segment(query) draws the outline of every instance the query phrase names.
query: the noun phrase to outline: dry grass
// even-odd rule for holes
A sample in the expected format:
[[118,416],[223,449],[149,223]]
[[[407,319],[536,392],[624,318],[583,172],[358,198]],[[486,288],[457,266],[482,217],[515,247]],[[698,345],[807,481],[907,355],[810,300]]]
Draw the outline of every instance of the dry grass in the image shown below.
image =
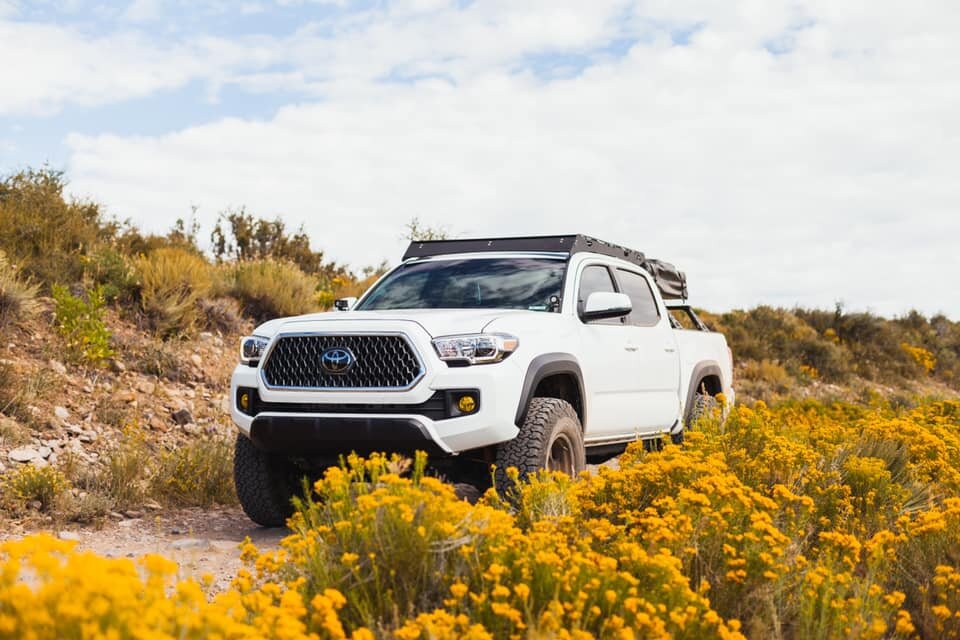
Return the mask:
[[5,327],[10,323],[22,322],[35,316],[40,308],[36,299],[39,291],[39,287],[22,278],[17,270],[8,260],[5,253],[0,250],[0,327]]
[[154,496],[164,502],[181,506],[208,506],[212,504],[231,504],[237,501],[233,480],[233,439],[220,436],[212,436],[199,439],[165,453],[160,457],[151,481]]
[[258,321],[262,321],[272,318],[302,314],[317,310],[316,293],[318,282],[315,277],[305,273],[294,264],[270,259],[264,259],[239,263],[227,268],[230,295],[239,300],[244,312]]
[[181,248],[160,248],[137,260],[136,268],[140,282],[140,301],[143,312],[156,332],[165,337],[191,334],[203,322],[198,302],[209,294],[212,286],[212,277],[210,265],[199,255]]

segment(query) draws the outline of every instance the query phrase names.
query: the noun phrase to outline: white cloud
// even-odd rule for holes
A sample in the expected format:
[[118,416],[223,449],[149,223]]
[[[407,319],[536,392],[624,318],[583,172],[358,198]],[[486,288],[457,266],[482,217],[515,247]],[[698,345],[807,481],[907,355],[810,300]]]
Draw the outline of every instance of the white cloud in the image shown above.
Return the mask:
[[163,7],[161,0],[134,0],[129,5],[124,13],[124,17],[127,21],[139,23],[151,22],[161,16]]
[[[169,64],[171,78],[147,63],[142,91],[193,74],[262,91],[299,87],[323,99],[286,107],[267,121],[221,120],[160,136],[70,136],[74,191],[106,201],[115,213],[161,231],[197,203],[210,221],[217,210],[243,203],[260,215],[282,214],[292,226],[303,222],[318,246],[334,258],[358,265],[400,256],[402,224],[414,216],[470,234],[587,232],[645,250],[688,269],[696,302],[718,309],[761,303],[831,306],[836,300],[890,314],[913,307],[960,316],[960,296],[945,274],[960,273],[960,259],[952,246],[960,231],[960,186],[955,177],[960,140],[960,58],[960,17],[949,2],[912,6],[882,2],[863,7],[824,1],[704,3],[687,0],[651,0],[638,7],[622,2],[476,2],[461,12],[418,2],[306,26],[290,37],[193,43],[217,63],[198,70],[190,54]],[[576,77],[546,80],[523,68],[523,56],[543,51],[591,53],[626,33],[641,39],[622,59],[598,56],[594,64]],[[411,84],[379,81],[390,72],[424,79]],[[672,31],[691,33],[688,47],[671,46]],[[143,58],[131,44],[127,83]]]

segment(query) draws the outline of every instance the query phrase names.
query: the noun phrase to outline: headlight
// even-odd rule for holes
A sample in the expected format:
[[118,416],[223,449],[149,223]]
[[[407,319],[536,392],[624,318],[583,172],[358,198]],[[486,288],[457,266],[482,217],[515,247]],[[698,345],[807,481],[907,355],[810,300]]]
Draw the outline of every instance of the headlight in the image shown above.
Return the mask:
[[241,338],[240,345],[240,359],[243,364],[249,365],[253,362],[261,359],[269,343],[269,339],[259,336],[250,336]]
[[459,362],[469,364],[483,364],[497,362],[501,360],[517,349],[519,342],[518,338],[505,334],[478,334],[470,335],[448,336],[437,338],[432,341],[435,349],[440,359],[449,362]]

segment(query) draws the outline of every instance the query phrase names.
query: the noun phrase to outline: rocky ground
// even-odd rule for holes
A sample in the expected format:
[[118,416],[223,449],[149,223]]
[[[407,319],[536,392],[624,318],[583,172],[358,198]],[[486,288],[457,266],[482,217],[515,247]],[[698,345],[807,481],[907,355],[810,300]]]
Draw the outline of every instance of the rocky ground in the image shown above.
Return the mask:
[[0,473],[19,464],[52,465],[68,452],[82,463],[92,464],[125,429],[143,428],[153,445],[169,449],[203,432],[229,432],[228,403],[229,373],[235,363],[238,335],[201,333],[193,340],[161,341],[129,322],[116,317],[109,318],[117,354],[104,368],[93,368],[72,364],[63,357],[62,345],[47,314],[26,326],[15,327],[0,350],[0,364],[7,388],[0,393]]

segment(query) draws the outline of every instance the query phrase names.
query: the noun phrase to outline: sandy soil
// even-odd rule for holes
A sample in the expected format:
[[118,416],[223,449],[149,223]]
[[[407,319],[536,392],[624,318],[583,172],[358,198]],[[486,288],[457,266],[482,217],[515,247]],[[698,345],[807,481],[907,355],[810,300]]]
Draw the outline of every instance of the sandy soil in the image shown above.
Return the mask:
[[212,509],[189,509],[148,512],[142,517],[106,522],[99,528],[70,526],[57,530],[31,523],[5,523],[5,530],[0,533],[0,539],[16,538],[45,530],[66,539],[77,540],[79,549],[92,551],[107,557],[127,557],[134,558],[157,552],[180,564],[180,577],[199,577],[206,573],[214,575],[216,590],[227,588],[240,565],[238,545],[248,536],[261,550],[275,549],[289,531],[283,528],[266,529],[253,524],[238,507],[220,507]]

